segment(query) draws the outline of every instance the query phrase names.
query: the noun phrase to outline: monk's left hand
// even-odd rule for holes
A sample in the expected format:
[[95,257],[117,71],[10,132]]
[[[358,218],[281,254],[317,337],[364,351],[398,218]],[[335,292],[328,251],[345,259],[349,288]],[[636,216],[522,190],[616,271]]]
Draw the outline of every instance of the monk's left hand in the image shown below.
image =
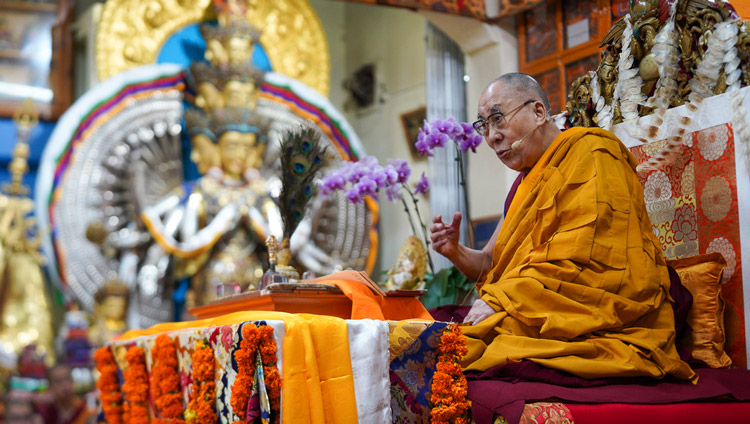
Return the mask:
[[475,301],[466,317],[463,322],[466,323],[472,323],[472,325],[475,325],[487,318],[496,312],[489,304],[480,298]]

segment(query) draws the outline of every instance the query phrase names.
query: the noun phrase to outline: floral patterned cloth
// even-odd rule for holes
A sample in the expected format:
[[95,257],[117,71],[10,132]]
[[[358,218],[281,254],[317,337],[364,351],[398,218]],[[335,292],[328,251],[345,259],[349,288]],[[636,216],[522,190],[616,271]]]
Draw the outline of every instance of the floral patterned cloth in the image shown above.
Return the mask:
[[389,328],[390,370],[392,423],[428,423],[430,419],[430,412],[431,406],[430,399],[432,378],[435,370],[437,350],[440,336],[449,323],[441,322],[427,323],[397,322],[389,322]]
[[[555,402],[536,402],[525,405],[519,424],[526,424],[536,423],[540,424],[572,424],[574,421],[571,412],[563,403]],[[492,424],[508,424],[508,421],[503,417],[498,415]]]
[[[735,161],[735,143],[732,124],[722,124],[697,131],[686,137],[680,149],[667,156],[664,165],[657,169],[639,174],[650,219],[666,257],[672,259],[712,252],[721,252],[727,263],[723,279],[722,296],[726,303],[725,326],[727,337],[725,349],[737,368],[746,368],[744,306],[742,284],[742,268],[740,250],[740,232]],[[664,140],[630,148],[633,154],[641,164],[664,151],[668,141]]]

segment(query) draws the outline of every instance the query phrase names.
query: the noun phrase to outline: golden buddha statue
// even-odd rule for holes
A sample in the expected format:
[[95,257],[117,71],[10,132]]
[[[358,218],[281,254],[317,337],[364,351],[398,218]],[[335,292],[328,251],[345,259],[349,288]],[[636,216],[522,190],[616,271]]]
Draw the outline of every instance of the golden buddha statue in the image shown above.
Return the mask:
[[103,286],[97,293],[95,297],[96,303],[94,310],[94,320],[93,324],[90,328],[89,337],[93,345],[98,346],[103,346],[117,336],[127,331],[128,327],[126,322],[129,299],[129,288],[125,285],[115,281],[111,281]]
[[6,186],[0,196],[0,289],[2,294],[0,308],[0,348],[7,353],[19,354],[26,346],[35,345],[37,353],[42,354],[49,363],[54,363],[52,312],[41,267],[44,261],[39,251],[40,242],[33,234],[36,223],[30,216],[33,209],[33,202],[27,195],[28,190],[22,184],[22,176],[28,168],[27,161],[29,150],[27,142],[30,131],[36,125],[38,114],[29,99],[15,115],[18,131],[18,140],[9,169],[12,176],[12,183]]

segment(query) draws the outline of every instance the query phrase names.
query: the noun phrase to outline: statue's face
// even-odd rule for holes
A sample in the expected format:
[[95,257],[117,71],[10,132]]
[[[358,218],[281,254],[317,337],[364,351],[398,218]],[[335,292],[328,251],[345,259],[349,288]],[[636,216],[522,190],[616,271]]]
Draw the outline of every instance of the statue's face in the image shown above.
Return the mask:
[[225,106],[232,107],[242,107],[255,106],[251,104],[252,95],[254,91],[254,84],[251,82],[247,82],[232,80],[225,84],[223,95]]
[[239,179],[247,168],[250,161],[256,154],[256,138],[255,134],[249,133],[243,133],[235,131],[228,131],[221,135],[219,142],[219,148],[222,168],[225,174],[232,178]]
[[205,59],[214,65],[217,65],[228,62],[228,56],[226,51],[224,47],[220,41],[215,39],[211,39],[207,41],[206,49],[204,55]]
[[101,308],[106,318],[117,320],[124,320],[126,315],[127,309],[127,303],[126,299],[122,296],[116,295],[109,295],[102,301]]
[[576,90],[574,94],[574,97],[577,101],[579,106],[583,106],[589,102],[591,98],[587,87],[580,85]]
[[243,64],[249,61],[252,53],[252,44],[250,39],[246,37],[232,37],[227,42],[226,50],[230,64],[235,65]]
[[602,80],[606,82],[610,82],[614,81],[615,77],[615,67],[605,63],[602,63],[602,64],[599,71],[599,75],[601,76]]

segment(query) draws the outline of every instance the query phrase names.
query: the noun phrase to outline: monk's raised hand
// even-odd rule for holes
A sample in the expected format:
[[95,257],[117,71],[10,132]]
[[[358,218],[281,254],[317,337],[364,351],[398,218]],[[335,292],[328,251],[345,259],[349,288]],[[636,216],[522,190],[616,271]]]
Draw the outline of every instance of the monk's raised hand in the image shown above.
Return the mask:
[[442,221],[442,216],[439,214],[434,217],[433,222],[430,228],[432,249],[449,259],[453,258],[458,249],[459,239],[459,232],[462,216],[460,212],[456,212],[451,223],[447,224]]
[[496,312],[490,305],[480,298],[475,301],[463,322],[468,323],[475,325],[487,318]]

